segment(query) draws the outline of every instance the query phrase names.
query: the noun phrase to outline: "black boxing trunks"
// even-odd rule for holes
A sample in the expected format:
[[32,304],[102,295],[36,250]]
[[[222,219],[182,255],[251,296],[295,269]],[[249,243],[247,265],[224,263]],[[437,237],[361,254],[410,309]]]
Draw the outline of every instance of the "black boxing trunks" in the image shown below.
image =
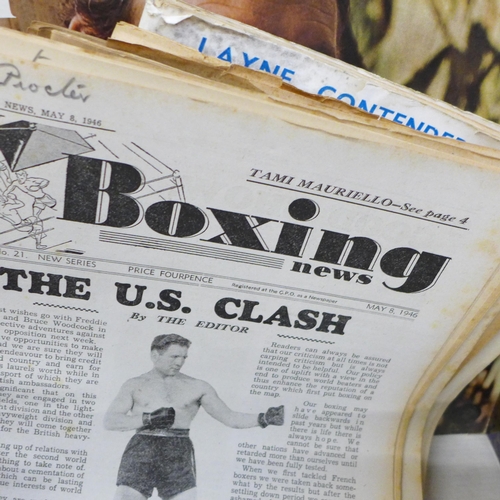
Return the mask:
[[173,496],[196,486],[196,476],[193,445],[189,437],[189,430],[183,429],[170,429],[160,435],[152,435],[143,431],[134,435],[128,444],[123,454],[117,477],[117,486],[123,485],[132,488],[148,498],[152,495],[154,487],[158,489],[158,495],[162,498],[169,498]]

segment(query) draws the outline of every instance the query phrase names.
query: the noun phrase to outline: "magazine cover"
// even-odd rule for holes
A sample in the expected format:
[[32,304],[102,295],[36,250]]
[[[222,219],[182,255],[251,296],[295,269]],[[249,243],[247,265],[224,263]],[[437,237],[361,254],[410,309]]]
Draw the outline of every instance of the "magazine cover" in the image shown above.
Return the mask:
[[460,393],[447,409],[443,415],[436,430],[436,434],[459,434],[480,433],[487,434],[500,460],[500,358],[498,358],[478,374]]
[[[403,0],[309,0],[305,1],[271,0],[223,0],[215,2],[206,0],[186,0],[186,2],[243,22],[373,72],[392,81],[402,84],[494,121],[500,120],[500,100],[498,90],[498,79],[500,68],[500,5],[495,1],[421,0],[416,9],[414,3]],[[0,0],[0,17],[9,18],[11,13],[15,17],[3,23],[24,31],[32,20],[45,21],[103,38],[108,37],[117,21],[122,20],[134,24],[139,23],[145,0]]]

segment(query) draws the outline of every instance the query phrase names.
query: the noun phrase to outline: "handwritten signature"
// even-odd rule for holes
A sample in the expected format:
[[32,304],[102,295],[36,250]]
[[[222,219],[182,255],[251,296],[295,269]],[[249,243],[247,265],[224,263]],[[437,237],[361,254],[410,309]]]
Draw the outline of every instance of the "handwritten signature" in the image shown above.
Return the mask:
[[54,87],[51,85],[40,85],[34,82],[29,83],[24,80],[18,67],[13,64],[7,63],[0,63],[0,87],[4,87],[11,86],[25,92],[37,93],[40,91],[45,92],[48,96],[53,97],[61,96],[68,99],[79,100],[86,102],[91,95],[84,92],[86,85],[77,83],[76,78],[71,78],[61,87]]

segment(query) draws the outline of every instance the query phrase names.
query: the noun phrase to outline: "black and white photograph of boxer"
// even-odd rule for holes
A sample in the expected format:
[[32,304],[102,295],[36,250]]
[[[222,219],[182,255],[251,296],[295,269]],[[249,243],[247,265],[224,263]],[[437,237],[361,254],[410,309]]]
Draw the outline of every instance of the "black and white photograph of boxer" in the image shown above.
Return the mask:
[[196,472],[193,445],[189,437],[190,425],[201,406],[211,416],[228,427],[239,429],[258,427],[264,428],[270,425],[284,425],[284,406],[272,407],[261,413],[243,413],[233,411],[221,400],[212,386],[206,382],[186,375],[180,372],[186,360],[191,341],[176,334],[165,334],[155,337],[151,345],[151,359],[154,366],[150,371],[126,381],[106,413],[104,423],[107,430],[125,431],[136,430],[135,434],[126,447],[119,467],[115,500],[142,500],[150,497],[155,487],[161,500],[194,500],[196,496]]

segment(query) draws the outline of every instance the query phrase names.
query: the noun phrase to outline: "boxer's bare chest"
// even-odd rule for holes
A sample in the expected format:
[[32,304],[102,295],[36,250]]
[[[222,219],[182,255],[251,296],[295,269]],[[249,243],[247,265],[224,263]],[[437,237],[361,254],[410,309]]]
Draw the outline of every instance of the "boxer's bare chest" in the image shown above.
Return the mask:
[[190,411],[199,409],[199,402],[203,394],[198,384],[193,379],[187,378],[166,377],[165,379],[153,379],[145,380],[133,391],[134,408],[143,411],[152,411],[161,407],[172,407],[179,411],[185,410]]

